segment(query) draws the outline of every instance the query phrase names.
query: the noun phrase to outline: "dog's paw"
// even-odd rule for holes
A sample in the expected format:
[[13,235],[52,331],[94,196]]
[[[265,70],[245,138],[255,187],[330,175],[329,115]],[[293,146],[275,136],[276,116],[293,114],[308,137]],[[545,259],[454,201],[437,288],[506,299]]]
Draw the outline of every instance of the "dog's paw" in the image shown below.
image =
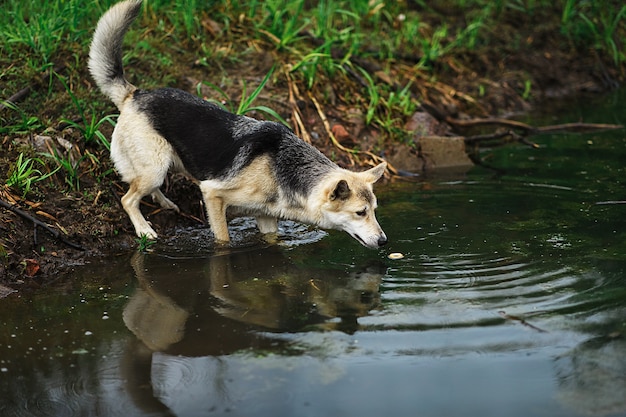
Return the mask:
[[161,204],[164,209],[172,210],[177,213],[180,213],[180,210],[178,206],[174,203],[167,199],[167,200],[162,203],[164,204]]
[[157,234],[153,229],[148,226],[149,227],[140,230],[136,230],[136,233],[139,238],[144,238],[150,240],[156,240],[158,236]]
[[271,233],[266,233],[262,235],[262,240],[267,243],[273,245],[278,244],[279,240],[278,233],[276,232],[269,232]]
[[175,211],[176,213],[180,213],[180,210],[178,206],[166,197],[164,196],[162,192],[158,191],[157,191],[153,193],[152,192],[152,197],[153,201],[157,202],[162,208]]

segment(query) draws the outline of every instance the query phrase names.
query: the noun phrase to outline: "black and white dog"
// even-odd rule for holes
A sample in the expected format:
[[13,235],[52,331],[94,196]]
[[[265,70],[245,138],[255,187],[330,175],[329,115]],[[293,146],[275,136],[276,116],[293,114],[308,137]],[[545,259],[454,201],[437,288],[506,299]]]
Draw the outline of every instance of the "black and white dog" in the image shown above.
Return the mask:
[[340,168],[315,148],[301,140],[283,125],[229,113],[220,107],[181,90],[166,88],[149,91],[139,89],[125,80],[122,62],[122,46],[125,33],[140,11],[142,0],[126,0],[115,5],[102,16],[95,31],[89,55],[89,69],[98,86],[118,107],[120,115],[111,140],[111,156],[119,175],[131,186],[121,201],[138,235],[154,239],[157,234],[140,212],[139,203],[144,196],[149,195],[164,208],[178,210],[177,206],[162,194],[160,188],[169,169],[182,171],[194,178],[199,185],[205,203],[210,226],[218,242],[229,242],[226,215],[227,208],[234,207],[237,212],[255,216],[261,233],[277,233],[277,218],[295,220],[325,228],[344,230],[366,247],[378,248],[388,241],[374,215],[377,204],[372,185],[384,174],[386,166],[384,162],[369,170],[357,173]]

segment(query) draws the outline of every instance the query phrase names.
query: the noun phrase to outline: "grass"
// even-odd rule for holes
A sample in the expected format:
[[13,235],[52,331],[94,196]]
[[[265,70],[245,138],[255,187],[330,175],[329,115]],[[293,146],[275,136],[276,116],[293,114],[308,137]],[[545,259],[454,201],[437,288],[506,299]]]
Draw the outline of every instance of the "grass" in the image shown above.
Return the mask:
[[155,244],[156,244],[156,240],[149,238],[147,235],[143,234],[139,237],[135,238],[135,242],[137,245],[137,251],[142,253],[146,253],[152,251]]
[[58,80],[64,87],[79,116],[77,120],[61,118],[61,123],[73,128],[80,132],[84,140],[85,144],[89,144],[95,141],[99,142],[105,149],[110,150],[110,141],[100,129],[106,123],[115,126],[114,115],[108,115],[101,118],[97,118],[95,110],[91,109],[91,114],[88,114],[87,104],[76,96],[61,74],[55,74]]
[[[145,88],[165,85],[190,89],[186,78],[194,78],[194,84],[209,86],[213,96],[206,98],[221,103],[232,111],[242,114],[254,111],[287,124],[304,118],[295,114],[311,93],[327,110],[336,106],[361,110],[362,123],[379,130],[383,141],[404,140],[403,124],[424,98],[424,86],[467,54],[479,54],[487,48],[523,48],[526,39],[513,33],[503,42],[499,28],[503,22],[521,22],[519,27],[554,21],[552,37],[566,49],[585,55],[590,48],[617,72],[625,73],[626,6],[610,0],[591,1],[565,0],[450,0],[442,2],[385,2],[381,0],[323,0],[311,3],[304,0],[277,0],[244,2],[184,0],[179,2],[149,0],[127,37],[124,59],[130,79]],[[88,174],[100,182],[112,172],[108,159],[109,139],[117,111],[95,88],[85,66],[91,34],[98,18],[115,1],[96,0],[87,4],[79,0],[7,0],[0,15],[0,105],[0,132],[4,150],[19,158],[26,178],[59,169],[65,173],[68,190],[79,190],[81,178]],[[60,151],[46,159],[28,159],[16,150],[34,133],[66,136],[83,151],[81,158],[72,160]],[[529,99],[535,84],[526,76],[517,87],[521,97]],[[6,171],[0,175],[18,175],[11,180],[20,193],[30,186],[20,173]],[[33,90],[20,103],[9,103],[5,99],[29,85]],[[381,64],[375,71],[363,63],[369,59]],[[59,73],[52,71],[61,63],[65,69]],[[275,99],[278,90],[291,93]],[[268,65],[260,62],[265,55],[272,62]],[[478,96],[485,96],[484,86]]]
[[21,152],[17,157],[13,167],[10,169],[5,182],[5,185],[12,189],[24,198],[31,190],[33,185],[38,182],[46,179],[55,174],[57,169],[45,174],[43,174],[41,170],[35,167],[37,165],[44,169],[45,163],[40,159],[27,157]]
[[561,20],[563,25],[562,29],[565,34],[573,40],[582,43],[589,43],[597,50],[609,54],[617,66],[626,61],[626,56],[623,49],[624,42],[623,31],[623,26],[626,19],[626,5],[618,6],[609,0],[604,0],[593,2],[583,2],[571,0],[567,0],[564,6]]
[[198,84],[196,90],[198,95],[202,97],[201,90],[202,85],[207,86],[217,92],[222,100],[210,99],[207,100],[217,104],[229,111],[236,114],[242,115],[251,112],[261,112],[275,119],[288,126],[287,121],[274,110],[265,105],[253,105],[272,75],[275,67],[271,67],[273,68],[268,72],[260,83],[250,95],[247,95],[247,86],[244,81],[239,103],[236,107],[234,102],[225,91],[215,84],[204,81]]

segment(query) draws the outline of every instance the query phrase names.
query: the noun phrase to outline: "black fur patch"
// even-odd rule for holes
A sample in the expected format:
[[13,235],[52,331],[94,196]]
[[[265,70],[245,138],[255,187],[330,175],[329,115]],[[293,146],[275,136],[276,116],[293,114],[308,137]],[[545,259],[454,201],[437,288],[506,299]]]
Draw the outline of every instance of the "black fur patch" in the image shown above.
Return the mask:
[[366,188],[362,188],[357,191],[357,194],[359,198],[369,203],[370,204],[372,204],[374,200],[374,196],[372,192],[368,189]]
[[340,180],[337,184],[330,197],[331,200],[339,199],[340,200],[346,200],[350,197],[351,193],[351,191],[346,181],[344,180]]
[[306,195],[313,185],[317,184],[322,176],[337,167],[314,147],[306,143],[293,134],[287,127],[275,122],[260,121],[231,113],[214,104],[178,89],[165,88],[152,91],[137,90],[133,96],[140,110],[146,114],[157,131],[173,146],[188,172],[199,180],[227,177],[242,169],[258,156],[265,154],[272,158],[275,166],[276,179],[283,190],[296,194]]
[[[171,143],[188,171],[198,180],[202,180],[225,176],[234,162],[237,155],[244,157],[242,168],[258,155],[264,153],[274,154],[278,146],[278,140],[282,133],[279,125],[272,123],[263,123],[229,113],[218,106],[196,97],[181,90],[165,88],[152,91],[137,91],[134,97],[141,111],[147,114],[156,130]],[[245,133],[237,136],[236,128]]]

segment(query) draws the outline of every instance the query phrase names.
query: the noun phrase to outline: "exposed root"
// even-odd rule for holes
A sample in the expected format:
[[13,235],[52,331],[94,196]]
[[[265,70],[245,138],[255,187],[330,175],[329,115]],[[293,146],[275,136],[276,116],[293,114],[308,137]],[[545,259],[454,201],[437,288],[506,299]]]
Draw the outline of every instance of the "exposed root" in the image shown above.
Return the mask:
[[[86,249],[80,245],[70,241],[64,237],[62,233],[46,224],[42,221],[26,212],[20,209],[14,204],[12,204],[0,198],[0,206],[1,206],[27,220],[33,223],[34,227],[33,234],[36,245],[37,243],[37,227],[41,227],[55,238],[59,240],[66,245],[77,250],[85,251]],[[46,213],[40,212],[47,215],[43,217],[53,217]]]
[[[358,155],[361,154],[369,156],[374,165],[385,161],[385,159],[369,151],[363,151],[347,148],[338,141],[333,133],[327,118],[318,100],[309,92],[309,97],[315,106],[325,129],[333,145],[339,150],[348,154],[352,165],[360,165],[364,162],[360,160]],[[397,170],[387,161],[387,168],[393,175],[397,175]]]

